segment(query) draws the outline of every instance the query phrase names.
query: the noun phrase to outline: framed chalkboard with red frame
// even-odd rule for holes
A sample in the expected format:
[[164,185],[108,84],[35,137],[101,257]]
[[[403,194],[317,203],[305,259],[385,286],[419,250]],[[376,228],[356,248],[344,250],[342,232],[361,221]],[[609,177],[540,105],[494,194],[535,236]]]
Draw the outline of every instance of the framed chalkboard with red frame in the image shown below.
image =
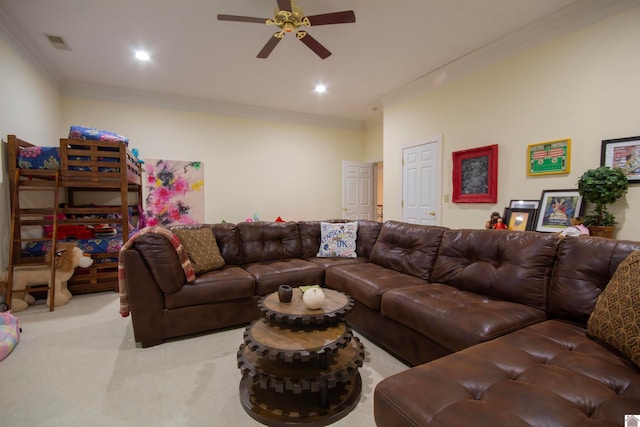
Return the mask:
[[453,190],[452,201],[455,203],[497,203],[498,144],[458,151],[452,153],[453,165]]

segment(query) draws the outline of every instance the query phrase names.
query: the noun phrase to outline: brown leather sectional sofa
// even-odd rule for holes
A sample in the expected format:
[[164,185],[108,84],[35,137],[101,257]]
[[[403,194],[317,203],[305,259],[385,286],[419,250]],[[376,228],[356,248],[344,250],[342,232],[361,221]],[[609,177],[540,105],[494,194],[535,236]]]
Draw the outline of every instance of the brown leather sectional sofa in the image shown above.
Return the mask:
[[585,325],[598,297],[621,262],[632,251],[640,248],[640,242],[620,241],[591,237],[560,238],[551,234],[487,230],[454,230],[396,222],[358,221],[357,258],[317,258],[321,228],[318,222],[210,224],[226,266],[199,276],[188,285],[172,245],[162,236],[150,234],[138,238],[132,248],[123,252],[125,271],[135,337],[144,346],[159,344],[168,338],[242,324],[258,318],[257,301],[283,283],[295,285],[319,284],[348,293],[357,303],[347,319],[355,329],[415,367],[379,382],[374,395],[375,420],[379,426],[528,426],[623,425],[625,414],[640,414],[640,369],[616,351],[587,337]]

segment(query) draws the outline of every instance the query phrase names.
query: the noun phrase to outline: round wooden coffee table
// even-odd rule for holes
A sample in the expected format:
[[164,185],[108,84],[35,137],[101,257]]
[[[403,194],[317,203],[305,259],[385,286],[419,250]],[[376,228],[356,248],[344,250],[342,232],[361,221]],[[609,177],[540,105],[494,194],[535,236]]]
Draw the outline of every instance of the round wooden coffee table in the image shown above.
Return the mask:
[[296,287],[291,303],[280,303],[276,293],[268,295],[260,301],[259,306],[264,318],[255,321],[245,330],[244,341],[237,353],[238,366],[243,376],[240,385],[240,397],[242,406],[251,417],[264,424],[274,426],[290,426],[294,425],[323,426],[334,422],[348,414],[359,401],[362,385],[358,368],[364,364],[364,347],[343,319],[354,305],[352,298],[340,292],[323,288],[326,297],[324,306],[317,310],[309,310],[302,304],[302,292]]

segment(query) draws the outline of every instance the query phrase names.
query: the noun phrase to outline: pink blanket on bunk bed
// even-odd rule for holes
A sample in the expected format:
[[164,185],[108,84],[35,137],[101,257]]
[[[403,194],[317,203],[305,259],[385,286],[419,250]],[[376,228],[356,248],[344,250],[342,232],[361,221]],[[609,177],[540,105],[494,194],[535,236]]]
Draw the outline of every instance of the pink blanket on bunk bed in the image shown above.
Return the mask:
[[195,278],[195,272],[189,259],[185,249],[175,234],[166,228],[161,226],[150,226],[142,229],[131,237],[122,247],[120,250],[118,264],[118,279],[120,302],[120,315],[123,317],[128,317],[130,310],[128,300],[126,283],[125,278],[125,271],[123,261],[123,251],[131,247],[138,236],[151,233],[161,235],[167,238],[175,249],[185,274],[187,282],[192,282]]

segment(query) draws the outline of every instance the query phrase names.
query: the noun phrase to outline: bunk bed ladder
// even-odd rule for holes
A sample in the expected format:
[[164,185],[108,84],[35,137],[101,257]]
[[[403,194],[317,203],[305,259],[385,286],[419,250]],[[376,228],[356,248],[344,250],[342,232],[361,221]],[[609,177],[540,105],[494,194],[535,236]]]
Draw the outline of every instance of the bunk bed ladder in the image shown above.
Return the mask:
[[[12,300],[12,294],[20,294],[24,296],[30,292],[46,291],[49,304],[49,311],[54,311],[55,291],[55,256],[54,252],[57,244],[59,195],[60,181],[59,170],[46,171],[42,170],[37,170],[37,178],[29,175],[35,171],[27,171],[23,173],[21,169],[17,168],[13,177],[11,193],[11,242],[9,250],[9,262],[6,298],[8,304],[11,308]],[[12,290],[14,271],[21,268],[43,267],[48,266],[51,272],[48,285],[38,286],[28,286],[23,290]],[[20,194],[24,191],[53,191],[53,207],[39,208],[20,208]],[[40,258],[35,261],[22,256],[22,247],[25,242],[51,241],[51,254],[49,262],[45,262]],[[43,226],[50,225],[52,230],[51,237],[34,238],[26,237],[24,228],[31,226]]]

